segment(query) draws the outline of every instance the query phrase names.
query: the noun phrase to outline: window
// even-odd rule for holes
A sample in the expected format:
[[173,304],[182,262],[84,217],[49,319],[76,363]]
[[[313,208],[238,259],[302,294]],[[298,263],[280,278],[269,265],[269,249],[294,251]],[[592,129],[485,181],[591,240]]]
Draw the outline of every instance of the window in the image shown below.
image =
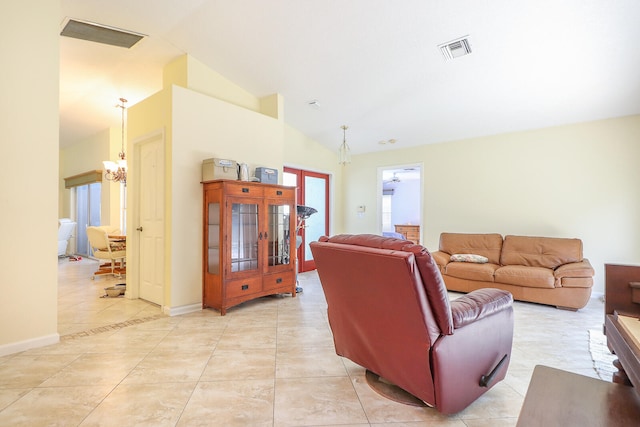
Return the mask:
[[90,251],[86,231],[86,227],[91,226],[99,226],[101,219],[101,183],[93,183],[74,187],[75,193],[76,219],[77,224],[76,229],[76,253],[81,255],[90,256]]

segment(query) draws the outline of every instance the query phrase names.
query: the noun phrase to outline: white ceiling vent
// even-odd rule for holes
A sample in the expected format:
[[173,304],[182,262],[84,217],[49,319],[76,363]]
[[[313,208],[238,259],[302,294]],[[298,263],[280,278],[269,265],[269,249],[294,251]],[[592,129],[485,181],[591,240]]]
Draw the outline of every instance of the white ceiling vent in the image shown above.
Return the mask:
[[446,43],[441,44],[437,47],[439,47],[446,61],[453,59],[470,54],[471,52],[471,46],[467,35],[462,37]]
[[145,35],[104,25],[76,20],[72,19],[68,19],[60,34],[63,36],[115,46],[120,47],[130,48],[146,36]]

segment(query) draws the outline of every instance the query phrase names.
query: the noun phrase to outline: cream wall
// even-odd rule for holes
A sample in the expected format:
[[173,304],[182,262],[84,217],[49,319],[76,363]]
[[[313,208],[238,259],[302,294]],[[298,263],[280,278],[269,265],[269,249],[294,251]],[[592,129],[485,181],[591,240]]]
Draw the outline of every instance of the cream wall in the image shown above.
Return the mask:
[[172,199],[172,237],[171,252],[172,262],[170,307],[174,308],[201,302],[202,294],[202,201],[201,168],[202,160],[214,157],[228,158],[247,163],[251,172],[259,165],[282,170],[283,152],[283,121],[177,86],[173,86],[173,130],[172,165],[173,177],[171,189]]
[[167,88],[173,85],[184,87],[192,90],[253,111],[260,111],[260,101],[258,98],[203,64],[191,55],[183,55],[165,66],[163,73],[163,86]]
[[367,213],[363,219],[356,216],[355,207],[360,204],[375,206],[378,202],[374,185],[377,167],[422,161],[424,178],[424,212],[422,220],[424,244],[431,250],[437,249],[440,232],[498,232],[502,234],[537,235],[555,237],[577,237],[583,240],[585,257],[589,258],[596,270],[594,293],[604,292],[604,263],[640,263],[640,168],[636,165],[640,155],[640,115],[621,118],[423,146],[415,148],[355,156],[345,175],[345,229],[353,233],[378,232],[377,215]]
[[[0,241],[0,257],[2,264],[0,271],[0,286],[2,290],[0,301],[0,356],[57,342],[59,338],[57,331],[57,255],[58,184],[56,179],[58,175],[59,103],[59,27],[60,3],[46,0],[27,2],[3,2],[0,8],[0,34],[5,42],[0,43],[0,55],[3,59],[0,83],[0,131],[4,158],[3,177],[0,181],[0,208],[3,226],[3,237]],[[16,39],[16,34],[20,34],[20,43],[8,42]],[[38,262],[31,256],[37,250]]]
[[[164,88],[160,92],[130,108],[128,121],[130,163],[136,165],[134,143],[151,132],[162,130],[165,136],[165,240],[164,267],[165,289],[163,305],[166,313],[175,314],[200,307],[202,294],[201,262],[202,230],[202,204],[201,165],[203,160],[214,157],[230,158],[248,164],[251,172],[257,165],[282,169],[284,145],[281,99],[276,95],[261,99],[254,97],[252,101],[247,93],[190,57],[183,56],[165,67]],[[137,244],[135,236],[131,241],[135,246],[128,253],[128,282],[137,287]],[[136,172],[132,170],[133,185],[129,187],[129,225],[136,227],[135,205],[138,197],[135,188]],[[267,108],[269,115],[262,114],[259,108]]]
[[[184,56],[167,65],[164,77],[164,87],[160,92],[131,107],[128,113],[128,153],[130,165],[130,184],[128,190],[128,223],[131,231],[136,227],[136,201],[139,197],[136,188],[136,142],[153,132],[163,131],[165,138],[165,261],[163,266],[165,282],[163,309],[166,314],[177,314],[201,307],[202,289],[201,265],[202,259],[202,202],[201,165],[203,160],[214,157],[228,158],[248,164],[251,174],[258,165],[281,170],[285,163],[335,175],[336,155],[291,128],[284,129],[282,99],[278,94],[260,98],[254,97],[188,55]],[[133,289],[128,297],[137,297],[137,237],[130,232],[128,242],[128,283]]]

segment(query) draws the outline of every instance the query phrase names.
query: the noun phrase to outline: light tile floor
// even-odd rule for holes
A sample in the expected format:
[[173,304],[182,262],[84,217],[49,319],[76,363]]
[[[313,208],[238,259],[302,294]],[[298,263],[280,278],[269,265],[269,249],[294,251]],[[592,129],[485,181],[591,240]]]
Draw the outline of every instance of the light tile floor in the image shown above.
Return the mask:
[[173,317],[162,316],[159,307],[143,301],[121,298],[100,298],[106,287],[123,281],[101,277],[92,282],[89,278],[96,265],[91,261],[71,262],[63,259],[59,264],[59,321],[60,343],[0,358],[0,426],[305,426],[445,426],[450,427],[515,426],[534,366],[542,364],[597,378],[589,352],[589,329],[600,329],[603,321],[603,302],[593,298],[585,309],[573,312],[527,303],[515,303],[515,332],[512,359],[507,378],[463,411],[451,416],[440,415],[435,409],[408,406],[385,399],[368,387],[362,368],[335,355],[326,316],[326,302],[315,272],[301,274],[300,279],[304,292],[295,298],[288,296],[265,297],[230,309],[225,317],[211,310]]

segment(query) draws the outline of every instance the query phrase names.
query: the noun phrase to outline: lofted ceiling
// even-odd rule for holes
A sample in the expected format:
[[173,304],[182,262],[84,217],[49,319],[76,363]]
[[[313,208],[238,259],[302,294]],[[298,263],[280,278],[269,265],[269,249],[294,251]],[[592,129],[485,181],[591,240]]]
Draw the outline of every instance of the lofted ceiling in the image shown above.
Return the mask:
[[[66,18],[90,21],[149,35],[130,50],[66,37],[60,37],[60,144],[63,148],[120,122],[119,97],[126,97],[131,105],[162,89],[162,66],[185,52],[258,97],[280,92],[284,99],[285,122],[335,151],[343,138],[341,124],[349,125],[345,138],[355,154],[629,115],[640,114],[640,51],[634,44],[640,36],[640,2],[636,0],[494,0],[488,1],[464,0],[139,0],[62,0],[61,30]],[[468,35],[472,53],[446,62],[437,45]]]

